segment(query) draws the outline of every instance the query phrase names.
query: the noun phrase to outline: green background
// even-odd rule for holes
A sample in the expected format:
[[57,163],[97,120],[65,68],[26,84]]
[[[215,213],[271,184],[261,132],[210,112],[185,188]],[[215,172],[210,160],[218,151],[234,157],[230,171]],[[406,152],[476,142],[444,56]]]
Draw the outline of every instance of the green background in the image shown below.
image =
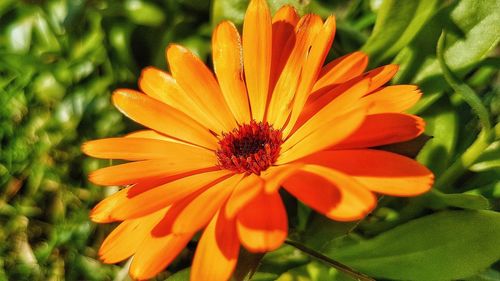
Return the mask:
[[[96,256],[100,243],[113,226],[90,223],[88,212],[99,200],[118,189],[93,186],[85,179],[88,172],[111,164],[83,156],[79,146],[86,140],[120,135],[139,127],[123,117],[110,103],[110,92],[117,87],[135,87],[141,68],[151,64],[165,69],[164,51],[169,42],[179,43],[191,49],[210,64],[210,38],[213,27],[222,19],[230,19],[240,26],[248,1],[236,0],[150,0],[74,0],[28,1],[0,0],[0,242],[0,280],[127,280],[127,264],[103,265]],[[333,1],[269,0],[273,12],[286,3],[294,5],[301,14],[313,12],[325,17],[333,12],[337,18],[337,35],[328,60],[361,49],[370,55],[370,68],[393,62],[402,66],[393,83],[414,83],[421,87],[425,98],[411,111],[424,117],[428,124],[426,133],[433,138],[384,148],[413,156],[433,170],[437,177],[437,189],[426,195],[409,199],[382,197],[376,210],[360,223],[336,223],[321,217],[285,195],[291,223],[290,239],[309,249],[325,255],[379,280],[500,280],[500,195],[500,94],[499,79],[500,1],[376,0]],[[352,273],[343,274],[287,244],[277,251],[266,255],[252,280],[352,280]],[[192,243],[167,271],[159,275],[157,280],[186,280],[195,243]],[[444,29],[447,33],[440,52],[436,48],[439,36]],[[247,272],[242,262],[237,272]],[[252,260],[244,255],[241,260]]]

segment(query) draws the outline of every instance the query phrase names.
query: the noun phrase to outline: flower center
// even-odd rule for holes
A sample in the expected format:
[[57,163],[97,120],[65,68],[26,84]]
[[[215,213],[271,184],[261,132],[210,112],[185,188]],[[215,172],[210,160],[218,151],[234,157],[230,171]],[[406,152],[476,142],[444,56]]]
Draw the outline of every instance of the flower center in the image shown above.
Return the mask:
[[250,124],[246,124],[240,125],[231,132],[222,134],[222,138],[219,142],[219,148],[216,153],[221,168],[233,171],[239,173],[254,173],[258,175],[265,170],[275,162],[279,154],[281,144],[283,143],[281,131],[275,129],[266,122],[259,122],[251,121]]

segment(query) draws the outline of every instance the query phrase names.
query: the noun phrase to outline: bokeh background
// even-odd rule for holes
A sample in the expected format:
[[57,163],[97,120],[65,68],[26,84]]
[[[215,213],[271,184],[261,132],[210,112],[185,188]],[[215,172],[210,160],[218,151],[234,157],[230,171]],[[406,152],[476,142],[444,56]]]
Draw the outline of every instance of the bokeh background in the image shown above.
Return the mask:
[[[210,64],[210,38],[213,27],[223,18],[241,24],[248,1],[244,0],[87,0],[0,0],[0,242],[0,280],[127,280],[127,264],[105,265],[98,261],[97,250],[104,237],[114,227],[92,224],[88,218],[89,210],[102,198],[116,191],[118,187],[103,188],[92,185],[85,179],[88,172],[111,163],[82,156],[80,145],[86,140],[120,135],[139,127],[123,117],[110,103],[110,92],[117,87],[135,87],[141,68],[152,65],[165,69],[164,49],[169,43],[176,42],[188,47]],[[394,82],[419,84],[425,97],[412,111],[423,116],[428,123],[427,133],[432,139],[389,148],[413,156],[433,170],[439,178],[477,138],[481,127],[475,112],[445,80],[436,57],[436,44],[443,28],[448,32],[444,54],[446,62],[459,79],[472,87],[485,107],[493,125],[499,122],[500,102],[498,42],[500,37],[500,2],[493,0],[440,1],[436,0],[271,0],[272,11],[284,4],[293,4],[301,14],[313,12],[325,17],[334,12],[338,22],[337,36],[328,60],[360,49],[370,54],[370,68],[392,62],[400,64],[401,68]],[[424,198],[406,199],[382,198],[376,211],[358,225],[329,222],[293,201],[289,205],[293,238],[375,277],[404,280],[416,276],[397,266],[405,263],[403,251],[411,245],[428,245],[418,239],[420,231],[427,231],[425,223],[411,230],[414,236],[395,242],[396,247],[378,253],[390,261],[377,261],[377,244],[367,247],[364,256],[372,260],[364,262],[353,254],[336,256],[347,240],[369,239],[380,234],[385,235],[396,226],[429,214],[461,212],[444,234],[437,232],[436,237],[460,237],[451,250],[431,248],[430,252],[415,251],[416,268],[428,266],[430,274],[420,270],[418,278],[485,280],[500,280],[500,268],[497,262],[500,257],[500,218],[490,213],[500,209],[500,144],[497,140],[468,165],[450,185]],[[351,280],[348,276],[311,259],[289,245],[267,255],[253,280]],[[156,280],[185,280],[193,247],[189,247],[170,268]],[[490,220],[462,230],[461,217],[483,211],[458,211],[472,209],[489,209]],[[471,254],[483,249],[470,246],[480,240],[491,250],[482,253],[488,257],[477,260]],[[454,259],[458,267],[447,273],[439,260]],[[403,260],[393,257],[402,254]]]

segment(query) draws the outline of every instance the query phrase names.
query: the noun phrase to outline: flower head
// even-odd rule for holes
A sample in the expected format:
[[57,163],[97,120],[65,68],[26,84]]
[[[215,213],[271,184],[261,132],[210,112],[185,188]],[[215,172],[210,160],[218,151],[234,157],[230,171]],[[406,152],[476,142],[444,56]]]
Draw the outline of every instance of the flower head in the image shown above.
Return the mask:
[[365,73],[368,57],[359,51],[337,59],[323,66],[335,33],[335,21],[333,15],[324,21],[311,13],[300,18],[292,7],[284,6],[272,18],[265,0],[252,0],[245,15],[242,39],[234,25],[227,21],[220,23],[212,35],[214,74],[190,51],[178,45],[169,46],[166,52],[171,74],[151,67],[144,69],[139,82],[141,92],[125,89],[114,91],[113,98],[114,105],[127,116],[150,129],[132,133],[124,137],[95,140],[84,144],[83,151],[93,157],[126,160],[130,162],[100,169],[88,176],[95,184],[127,186],[97,205],[90,215],[93,221],[101,223],[122,221],[105,240],[98,254],[105,263],[116,263],[134,255],[130,270],[132,277],[139,279],[151,278],[170,264],[197,232],[203,230],[193,261],[190,280],[228,280],[234,270],[241,245],[251,252],[267,252],[278,248],[286,239],[288,227],[286,211],[278,191],[281,187],[314,210],[334,220],[345,221],[359,220],[372,211],[376,204],[376,193],[397,196],[413,196],[429,191],[433,181],[432,172],[411,159],[373,147],[410,140],[423,133],[424,123],[419,117],[403,113],[421,97],[417,87],[410,85],[383,86],[398,71],[395,65],[387,65]]

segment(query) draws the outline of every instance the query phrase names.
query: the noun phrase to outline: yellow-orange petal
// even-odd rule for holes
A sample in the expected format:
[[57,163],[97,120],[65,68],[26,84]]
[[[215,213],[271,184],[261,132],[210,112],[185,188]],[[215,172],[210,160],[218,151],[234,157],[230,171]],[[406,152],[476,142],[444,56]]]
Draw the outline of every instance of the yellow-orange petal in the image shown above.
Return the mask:
[[378,146],[410,140],[418,136],[424,132],[425,124],[424,120],[418,116],[398,113],[383,113],[381,114],[368,115],[359,128],[352,134],[341,142],[335,145],[335,149],[356,148],[365,148]]
[[131,119],[145,126],[160,132],[169,136],[211,149],[217,148],[217,139],[211,134],[209,130],[184,113],[168,105],[162,103],[141,93],[132,90],[124,89],[114,91],[112,98],[114,105],[125,115]]
[[242,52],[242,49],[240,36],[234,24],[228,21],[223,21],[214,30],[212,38],[212,54],[214,66],[214,70],[217,76],[222,93],[228,105],[236,120],[239,124],[248,123],[251,119],[251,117],[246,88],[244,80]]
[[202,170],[208,168],[216,167],[216,160],[214,155],[214,158],[201,159],[197,157],[193,158],[187,157],[182,158],[154,159],[127,163],[103,168],[97,170],[89,174],[89,180],[93,183],[99,185],[124,185],[137,183],[144,180],[158,179],[198,170]]
[[316,15],[310,14],[303,17],[298,24],[295,44],[291,53],[281,73],[271,96],[267,114],[267,120],[276,128],[281,128],[286,121],[292,108],[293,100],[302,76],[307,75],[301,72],[305,63],[312,43],[321,29],[322,25],[322,21],[320,17]]
[[223,180],[229,176],[230,172],[222,170],[215,171],[197,174],[178,179],[153,188],[144,192],[138,194],[134,194],[132,189],[128,194],[126,200],[114,208],[111,214],[112,217],[122,219],[129,219],[139,217],[148,214],[172,204],[196,192],[210,187]]
[[313,88],[313,92],[330,85],[343,83],[362,74],[366,68],[368,63],[368,56],[362,52],[358,51],[341,57],[334,60],[322,68],[320,75]]
[[[137,231],[140,225],[139,220],[128,220],[119,224],[107,237],[103,242],[99,250],[98,254],[101,261],[108,264],[116,263],[124,260],[133,255],[144,237],[138,238]],[[134,240],[129,240],[129,237],[134,237]]]
[[330,182],[332,188],[337,188],[340,193],[340,199],[334,208],[329,210],[325,215],[332,219],[340,221],[352,221],[362,219],[375,208],[377,201],[376,196],[357,181],[351,177],[338,171],[317,165],[308,165],[303,168],[304,171],[310,172],[322,177]]
[[270,80],[270,91],[273,90],[278,78],[281,73],[294,45],[295,37],[295,27],[299,21],[299,17],[294,7],[290,5],[285,5],[279,9],[273,17],[272,22],[272,56]]
[[282,150],[285,151],[291,148],[307,136],[332,120],[344,114],[359,105],[359,99],[366,94],[370,84],[369,78],[360,81],[344,91],[336,98],[324,106],[313,115],[306,120],[293,134],[288,137],[282,146]]
[[243,55],[244,69],[249,99],[251,108],[252,118],[258,121],[262,121],[265,113],[268,94],[271,65],[272,46],[272,25],[270,12],[265,0],[251,0],[245,15],[243,26]]
[[410,108],[417,103],[421,96],[421,94],[417,87],[413,85],[397,85],[380,88],[381,89],[366,96],[361,99],[362,102],[370,103],[372,105],[369,110],[368,114],[388,113],[391,112],[400,113]]
[[205,226],[226,201],[235,187],[242,178],[243,174],[236,174],[212,186],[202,193],[193,198],[179,213],[173,222],[172,231],[175,233],[194,233]]
[[93,222],[100,223],[108,223],[113,222],[119,220],[111,216],[112,211],[118,206],[122,204],[127,198],[127,193],[130,189],[130,187],[127,187],[105,198],[101,201],[91,210],[90,214],[90,218]]
[[127,220],[123,222],[112,231],[103,242],[99,250],[99,258],[105,263],[112,264],[124,260],[134,254],[144,239],[156,224],[159,223],[165,212],[165,210],[161,210],[147,216],[132,220]]
[[267,194],[269,193],[262,192],[244,208],[237,214],[237,229],[239,240],[244,247],[251,252],[266,252],[274,250],[281,246],[287,236],[288,224],[286,212],[281,198],[278,192]]
[[178,255],[186,246],[194,234],[167,234],[157,230],[166,222],[162,221],[155,227],[143,241],[137,250],[130,267],[129,273],[132,278],[138,280],[146,280],[152,278],[167,267]]
[[213,157],[213,151],[197,146],[154,139],[140,138],[108,138],[85,142],[82,146],[82,151],[87,155],[98,158],[111,159],[120,159],[133,161],[137,160],[158,159],[172,157],[174,158],[187,156],[192,159],[199,157],[207,159]]
[[222,94],[218,84],[213,74],[202,61],[189,50],[179,45],[172,44],[166,49],[166,54],[172,74],[176,81],[195,103],[202,108],[205,118],[215,119],[221,125],[215,133],[219,134],[223,131],[230,131],[236,126],[236,122]]
[[155,139],[169,141],[185,143],[185,142],[175,139],[172,138],[157,132],[153,130],[138,130],[125,135],[124,137],[135,138],[140,138]]
[[277,160],[276,164],[286,164],[316,152],[332,146],[340,142],[357,130],[362,123],[366,116],[367,107],[361,106],[344,114],[317,128],[317,129],[306,136],[289,149],[282,153]]
[[332,185],[332,183],[324,178],[315,174],[305,171],[298,171],[283,181],[283,187],[291,194],[302,202],[318,212],[326,216],[331,212],[335,213],[335,209],[340,202],[341,198],[340,192],[337,186]]
[[[360,76],[341,84],[326,87],[312,94],[309,98],[293,128],[288,136],[294,134],[298,128],[299,128],[320,111],[330,104],[337,104],[341,101],[348,102],[356,101],[356,105],[361,97],[357,96],[362,92],[354,92],[352,91],[367,83],[371,84],[371,78],[365,78]],[[368,93],[369,87],[361,94],[365,95]],[[368,102],[366,106],[371,106]],[[338,114],[338,111],[333,113]],[[349,96],[345,94],[350,93]]]
[[365,186],[369,190],[379,193],[394,196],[415,196],[427,192],[431,187],[433,183],[433,174],[424,166],[412,159],[396,154],[379,150],[361,149],[363,150],[344,150],[326,151],[306,157],[303,161],[328,167],[342,172],[352,177]]
[[252,173],[241,180],[235,188],[227,201],[225,209],[225,216],[229,218],[234,218],[239,211],[244,207],[259,194],[260,194],[264,186],[264,181],[261,177],[256,175]]
[[291,113],[290,118],[285,128],[284,133],[285,137],[293,129],[294,125],[300,114],[308,98],[319,75],[321,68],[333,42],[336,28],[335,18],[333,15],[328,17],[323,26],[316,37],[313,42],[305,64],[302,71],[301,81],[296,92]]
[[125,135],[124,137],[127,138],[142,138],[160,140],[177,143],[186,144],[190,144],[186,142],[185,141],[173,138],[157,132],[158,131],[150,130],[139,130]]
[[219,211],[211,221],[203,233],[198,243],[192,265],[190,276],[190,281],[196,281],[200,280],[209,281],[220,281],[229,280],[235,268],[238,256],[240,245],[236,231],[235,222],[225,217],[223,211]]
[[149,96],[181,111],[188,115],[201,124],[213,131],[221,129],[217,122],[212,118],[206,118],[206,114],[201,107],[197,105],[187,93],[182,89],[171,75],[163,71],[153,67],[147,67],[142,70],[139,80],[139,89]]

